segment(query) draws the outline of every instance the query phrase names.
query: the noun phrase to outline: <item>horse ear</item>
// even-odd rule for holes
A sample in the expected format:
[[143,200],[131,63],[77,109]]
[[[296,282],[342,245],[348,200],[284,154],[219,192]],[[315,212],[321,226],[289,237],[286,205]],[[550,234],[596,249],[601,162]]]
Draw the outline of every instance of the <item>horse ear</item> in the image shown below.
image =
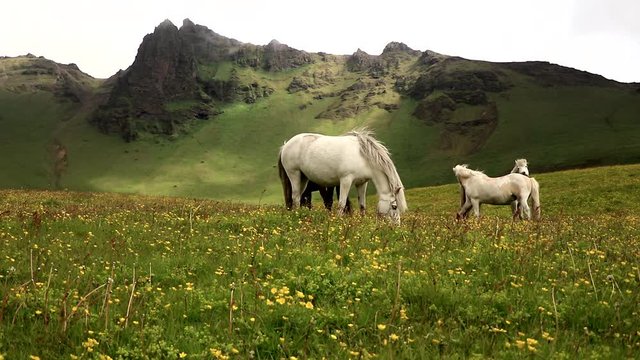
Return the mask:
[[403,190],[403,187],[397,187],[395,191],[395,195],[398,195],[401,190]]

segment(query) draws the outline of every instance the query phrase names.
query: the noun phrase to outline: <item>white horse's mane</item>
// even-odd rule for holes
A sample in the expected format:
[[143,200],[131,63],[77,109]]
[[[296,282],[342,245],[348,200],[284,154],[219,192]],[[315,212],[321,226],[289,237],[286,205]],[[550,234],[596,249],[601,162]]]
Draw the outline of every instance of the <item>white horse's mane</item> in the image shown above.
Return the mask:
[[456,165],[453,169],[454,173],[456,177],[463,177],[463,178],[482,175],[483,176],[488,176],[482,171],[469,169],[467,164],[462,164],[460,165]]
[[406,201],[404,196],[403,185],[395,166],[391,159],[389,151],[385,145],[373,137],[374,132],[365,127],[350,130],[346,135],[356,136],[359,142],[361,151],[363,155],[372,165],[381,169],[388,179],[391,191],[394,192],[399,188],[400,190],[397,195],[400,207],[403,211],[407,209]]

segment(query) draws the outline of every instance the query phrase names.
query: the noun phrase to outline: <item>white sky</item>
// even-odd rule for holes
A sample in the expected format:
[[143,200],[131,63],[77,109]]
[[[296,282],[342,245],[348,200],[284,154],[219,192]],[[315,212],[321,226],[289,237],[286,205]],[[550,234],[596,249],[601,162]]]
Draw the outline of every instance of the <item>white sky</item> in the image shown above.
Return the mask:
[[622,82],[640,82],[640,0],[379,0],[327,0],[315,1],[293,0],[104,0],[34,0],[28,1],[8,0],[2,4],[0,15],[0,56],[16,56],[30,53],[62,63],[75,63],[85,72],[95,77],[105,78],[131,66],[143,37],[167,18],[180,28],[185,17],[222,35],[244,42],[263,45],[274,39],[300,50],[338,54],[351,54],[359,48],[373,55],[380,54],[387,43],[394,41],[402,42],[416,50],[426,50],[473,59],[493,61],[515,61],[542,60],[591,72]]

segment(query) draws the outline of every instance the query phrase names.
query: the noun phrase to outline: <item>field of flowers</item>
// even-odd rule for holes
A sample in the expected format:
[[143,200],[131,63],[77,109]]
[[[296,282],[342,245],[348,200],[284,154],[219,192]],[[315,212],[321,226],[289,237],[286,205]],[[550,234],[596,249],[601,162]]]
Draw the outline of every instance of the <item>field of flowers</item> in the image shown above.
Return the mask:
[[408,191],[409,210],[400,227],[391,227],[373,216],[339,217],[319,209],[288,212],[281,206],[253,206],[208,200],[88,193],[0,190],[0,359],[319,359],[396,358],[400,359],[459,358],[634,358],[640,351],[640,178],[640,165],[539,175],[544,216],[540,222],[511,221],[508,207],[484,207],[482,219],[455,222],[454,215],[459,200],[456,185]]

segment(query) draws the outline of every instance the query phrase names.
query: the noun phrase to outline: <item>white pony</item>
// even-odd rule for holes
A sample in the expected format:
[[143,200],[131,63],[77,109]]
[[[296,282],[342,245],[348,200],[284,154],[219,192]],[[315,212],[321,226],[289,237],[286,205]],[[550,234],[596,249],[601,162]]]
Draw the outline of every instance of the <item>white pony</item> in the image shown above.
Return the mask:
[[379,199],[377,209],[379,215],[388,216],[397,225],[400,221],[400,214],[407,210],[403,186],[394,164],[386,147],[372,136],[372,132],[366,129],[358,129],[341,136],[328,136],[311,133],[302,133],[294,136],[281,147],[278,162],[279,171],[287,176],[281,176],[286,204],[297,206],[300,202],[300,196],[305,189],[309,180],[321,186],[339,186],[339,212],[344,213],[349,191],[353,183],[357,187],[361,213],[365,208],[366,183],[370,180],[374,183]]
[[[530,177],[530,173],[528,167],[528,161],[525,159],[516,159],[515,162],[514,167],[510,173],[518,173]],[[511,205],[514,218],[517,216],[522,219],[521,211],[519,211],[518,204],[518,200],[513,201]],[[530,178],[534,186],[539,189],[539,185],[535,178]],[[538,218],[540,217],[539,213],[541,208],[538,208],[533,210],[538,212]]]
[[479,218],[480,212],[479,213],[480,204],[484,203],[496,205],[508,205],[517,200],[516,211],[515,209],[514,218],[522,213],[526,219],[531,218],[531,212],[527,201],[530,196],[533,200],[534,216],[538,220],[540,217],[539,183],[533,179],[521,174],[515,173],[511,173],[501,177],[492,178],[479,171],[468,169],[467,165],[457,165],[452,169],[461,186],[462,193],[461,200],[461,206],[457,214],[458,219],[465,218],[470,210],[473,209],[475,215]]
[[515,165],[511,172],[512,173],[518,173],[526,176],[529,177],[530,175],[528,167],[528,161],[525,159],[519,159],[515,160]]

